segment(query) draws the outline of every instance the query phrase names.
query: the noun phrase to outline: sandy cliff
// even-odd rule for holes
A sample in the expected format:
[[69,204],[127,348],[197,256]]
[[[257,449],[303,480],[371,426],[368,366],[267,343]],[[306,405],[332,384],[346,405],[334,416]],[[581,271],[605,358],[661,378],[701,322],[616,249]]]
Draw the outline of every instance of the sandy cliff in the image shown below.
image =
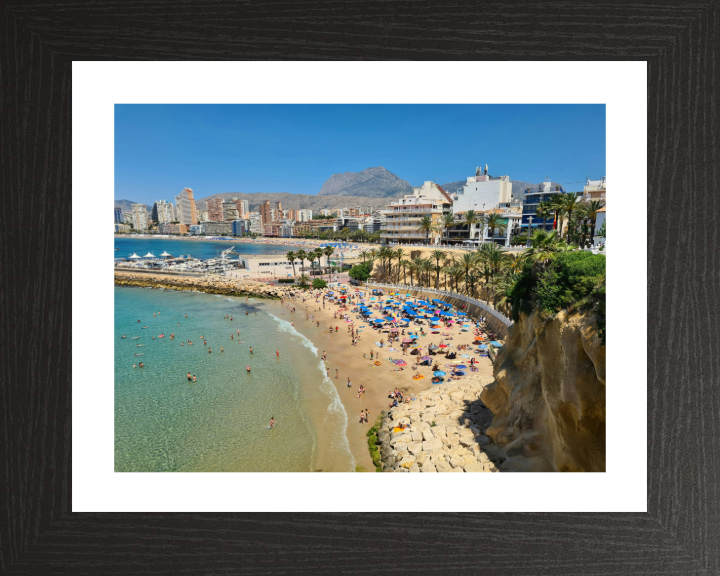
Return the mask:
[[598,337],[595,314],[589,313],[568,315],[561,311],[553,320],[543,321],[536,311],[529,316],[523,315],[510,329],[507,339],[496,360],[494,371],[495,381],[484,388],[480,397],[495,415],[486,432],[495,445],[492,456],[502,461],[501,470],[556,471],[605,471],[605,348]]

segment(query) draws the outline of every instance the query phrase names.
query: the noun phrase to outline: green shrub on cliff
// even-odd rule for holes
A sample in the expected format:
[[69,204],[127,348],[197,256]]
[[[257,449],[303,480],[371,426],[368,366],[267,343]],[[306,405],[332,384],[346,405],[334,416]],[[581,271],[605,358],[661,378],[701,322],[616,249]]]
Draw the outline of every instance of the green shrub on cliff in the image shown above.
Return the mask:
[[313,279],[312,283],[312,287],[315,289],[321,289],[327,287],[327,282],[324,280],[316,278],[317,279]]
[[514,282],[505,288],[504,295],[512,304],[512,318],[517,322],[520,312],[528,313],[537,308],[545,317],[553,317],[560,310],[576,311],[593,310],[597,313],[599,334],[604,344],[605,338],[605,310],[606,256],[583,252],[562,252],[554,254],[545,262],[533,262],[528,260]]
[[382,464],[380,451],[378,445],[378,441],[377,434],[381,426],[385,412],[381,411],[375,423],[367,433],[369,451],[377,472],[382,472]]

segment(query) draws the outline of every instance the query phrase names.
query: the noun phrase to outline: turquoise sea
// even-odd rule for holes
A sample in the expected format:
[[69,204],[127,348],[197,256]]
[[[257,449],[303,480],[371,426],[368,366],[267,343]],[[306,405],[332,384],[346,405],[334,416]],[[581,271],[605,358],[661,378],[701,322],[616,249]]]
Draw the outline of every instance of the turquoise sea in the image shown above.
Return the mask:
[[[325,377],[325,368],[313,344],[291,327],[289,313],[279,302],[134,287],[115,286],[115,471],[352,471],[355,464],[346,439],[347,416],[333,384]],[[271,416],[277,421],[274,430],[268,427]],[[188,382],[187,373],[197,376],[197,382]],[[168,240],[173,246],[183,241]],[[253,371],[246,373],[248,363]]]
[[287,250],[300,250],[299,246],[272,244],[253,242],[242,242],[230,239],[226,241],[198,240],[187,240],[164,238],[135,238],[115,237],[113,246],[118,249],[114,252],[114,258],[126,258],[135,252],[141,257],[150,252],[157,257],[165,251],[173,256],[190,255],[195,258],[206,259],[218,257],[221,251],[234,245],[236,254],[280,254]]

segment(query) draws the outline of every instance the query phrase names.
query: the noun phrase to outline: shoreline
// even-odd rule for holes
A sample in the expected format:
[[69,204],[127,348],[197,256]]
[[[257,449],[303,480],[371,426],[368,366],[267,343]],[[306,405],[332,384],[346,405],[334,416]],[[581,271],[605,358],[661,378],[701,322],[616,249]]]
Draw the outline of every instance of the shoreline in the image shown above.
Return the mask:
[[[416,357],[389,348],[387,344],[382,348],[376,346],[376,339],[387,339],[387,335],[375,332],[355,312],[344,311],[351,320],[334,317],[341,307],[327,300],[328,289],[303,291],[292,287],[271,286],[258,282],[217,277],[166,277],[145,273],[137,273],[115,270],[115,285],[200,292],[233,296],[249,296],[266,299],[259,303],[277,319],[290,321],[295,330],[310,341],[318,351],[318,359],[327,354],[325,364],[347,416],[346,438],[356,465],[367,471],[375,471],[368,445],[367,433],[384,410],[383,431],[388,427],[389,392],[396,388],[418,400],[394,410],[398,415],[408,407],[414,408],[422,403],[421,393],[431,389],[432,367],[420,365],[415,372],[411,369]],[[465,385],[481,377],[492,381],[492,362],[487,358],[481,358],[476,356],[478,372],[464,377],[454,384]],[[454,324],[452,331],[452,347],[473,342],[472,332],[460,333]],[[441,342],[442,335],[429,333],[416,339],[422,348]],[[352,324],[359,330],[357,345],[353,347],[348,329]],[[402,357],[409,365],[400,371],[390,360]],[[360,410],[369,409],[368,423],[359,424]],[[357,294],[370,294],[371,288],[358,288]],[[358,399],[357,394],[360,384],[367,391]],[[438,355],[436,361],[444,367],[447,360]],[[414,374],[423,374],[423,379],[413,380]],[[439,392],[449,387],[447,383],[435,390]],[[288,314],[288,309],[294,306],[297,312]],[[331,325],[340,329],[330,332]],[[371,362],[369,357],[372,350],[374,358]],[[352,386],[347,386],[348,376]],[[349,287],[355,295],[355,288]],[[323,295],[326,299],[323,307]],[[375,365],[376,360],[382,364]]]
[[373,248],[381,248],[380,244],[361,243],[353,242],[345,242],[338,240],[298,239],[260,238],[253,239],[237,237],[219,238],[221,237],[154,235],[141,235],[115,234],[114,239],[160,240],[204,241],[217,242],[223,242],[255,244],[264,244],[282,246],[313,246],[324,245],[330,243],[335,244],[345,244],[351,247],[355,250],[369,250]]

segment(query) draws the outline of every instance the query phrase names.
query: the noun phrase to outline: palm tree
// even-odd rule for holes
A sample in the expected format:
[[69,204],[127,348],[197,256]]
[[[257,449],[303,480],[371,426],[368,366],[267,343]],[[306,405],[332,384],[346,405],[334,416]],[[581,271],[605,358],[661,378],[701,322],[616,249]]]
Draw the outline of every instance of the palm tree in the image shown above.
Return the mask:
[[398,260],[398,272],[397,270],[398,282],[399,280],[399,272],[400,262],[406,254],[403,248],[397,248],[393,253],[394,258]]
[[308,285],[309,281],[309,278],[307,274],[303,273],[300,276],[299,280],[299,285],[303,287]]
[[560,236],[562,236],[562,218],[565,212],[564,202],[563,195],[558,194],[552,197],[550,204],[551,210],[555,213],[556,227],[558,231]]
[[309,262],[311,273],[312,273],[313,262],[317,257],[314,251],[309,251],[306,256],[306,258]]
[[373,261],[378,257],[378,250],[374,248],[372,248],[369,252],[368,254],[369,258]]
[[587,208],[590,221],[590,246],[594,245],[594,239],[595,229],[597,217],[599,210],[605,206],[604,202],[597,200],[592,200]]
[[379,258],[381,259],[381,263],[383,268],[383,273],[386,278],[389,278],[390,270],[388,266],[386,266],[385,261],[389,259],[393,251],[388,247],[385,246],[380,249],[378,253]]
[[297,258],[295,253],[292,251],[288,251],[287,254],[287,258],[288,260],[291,264],[293,268],[293,277],[295,277],[295,272],[294,263]]
[[410,266],[411,264],[412,263],[408,260],[404,259],[399,262],[398,265],[402,267],[403,273],[403,284],[406,284],[406,267]]
[[363,263],[365,263],[366,257],[368,256],[368,252],[367,250],[363,250],[360,254],[360,255],[363,259]]
[[579,193],[567,193],[562,197],[563,203],[563,207],[568,217],[568,224],[567,241],[570,242],[570,223],[572,218],[572,214],[574,210],[578,207],[579,201]]
[[471,239],[471,229],[474,224],[480,223],[483,221],[483,217],[479,214],[472,210],[468,210],[465,214],[464,218],[464,222],[468,225],[468,238]]
[[450,241],[449,240],[449,229],[455,225],[455,217],[453,213],[443,214],[443,216],[441,219],[440,224],[444,229],[446,233],[446,240]]
[[451,269],[451,277],[454,281],[455,287],[455,291],[459,293],[460,291],[459,284],[460,280],[464,278],[465,273],[463,267],[460,265],[454,265]]
[[435,227],[431,217],[427,216],[423,216],[418,225],[416,229],[417,232],[422,232],[426,233],[426,243],[429,243],[429,233],[435,229]]
[[538,229],[533,235],[531,239],[531,248],[526,251],[525,256],[534,260],[548,261],[553,253],[564,251],[575,248],[558,239],[557,231],[547,232]]
[[307,253],[302,249],[296,253],[297,258],[300,260],[301,264],[301,272],[304,267],[304,261],[307,256]]
[[428,259],[422,259],[420,267],[421,271],[425,273],[425,282],[428,287],[430,283],[429,278],[429,274],[431,270],[432,272],[433,267],[432,262]]
[[[480,276],[475,270],[471,270],[466,278],[466,291],[469,296],[474,296],[475,288],[475,284],[480,281]],[[469,292],[467,289],[469,283]]]
[[[535,216],[542,219],[543,229],[544,231],[546,221],[547,219],[553,211],[550,202],[544,201],[539,204],[536,209]],[[532,234],[532,230],[528,230],[528,237]]]
[[460,261],[459,261],[464,270],[465,276],[465,283],[466,293],[469,285],[468,280],[468,275],[470,270],[476,266],[476,254],[466,253],[461,256]]
[[484,226],[490,230],[490,237],[492,242],[494,243],[495,228],[502,233],[507,229],[507,219],[503,219],[498,213],[492,213],[485,216],[484,221]]
[[441,267],[439,262],[445,258],[445,254],[442,250],[436,249],[431,252],[430,255],[431,258],[435,259],[435,264],[434,268],[436,272],[436,279],[435,288],[439,290],[439,276]]
[[414,274],[417,270],[417,263],[414,261],[407,261],[407,266],[410,271],[411,286],[414,286],[413,276]]
[[326,246],[323,251],[323,252],[326,257],[327,263],[328,275],[330,272],[330,257],[334,252],[334,248],[330,246]]

